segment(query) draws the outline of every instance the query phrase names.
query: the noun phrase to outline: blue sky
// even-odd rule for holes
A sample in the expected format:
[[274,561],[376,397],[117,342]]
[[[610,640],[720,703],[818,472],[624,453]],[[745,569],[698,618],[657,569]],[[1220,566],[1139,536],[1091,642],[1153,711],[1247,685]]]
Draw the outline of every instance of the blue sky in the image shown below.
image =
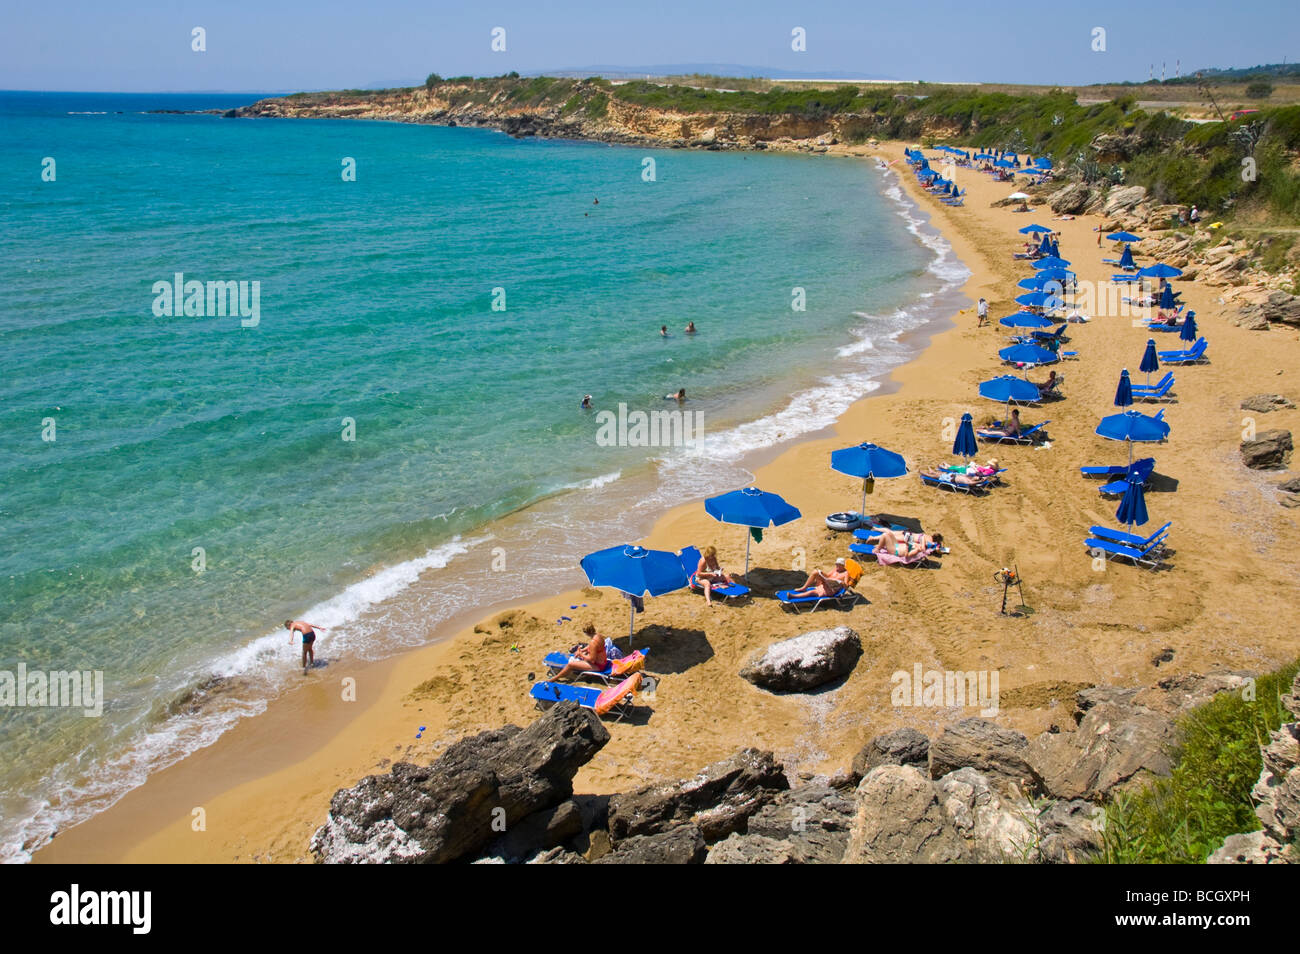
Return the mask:
[[[543,0],[445,3],[438,0],[170,0],[79,0],[21,4],[7,3],[0,31],[0,89],[155,91],[320,89],[421,81],[427,73],[489,75],[603,65],[726,63],[818,74],[845,71],[906,79],[1074,84],[1146,78],[1151,63],[1173,75],[1174,67],[1241,66],[1295,59],[1300,42],[1300,4],[1292,0],[1182,0],[1103,0],[1087,3],[930,0],[922,6],[909,3],[673,0]],[[207,52],[191,51],[191,29],[206,29]],[[506,28],[506,52],[491,51],[491,29]],[[807,51],[791,50],[791,29],[806,30]],[[1091,50],[1093,28],[1106,29],[1106,52]]]

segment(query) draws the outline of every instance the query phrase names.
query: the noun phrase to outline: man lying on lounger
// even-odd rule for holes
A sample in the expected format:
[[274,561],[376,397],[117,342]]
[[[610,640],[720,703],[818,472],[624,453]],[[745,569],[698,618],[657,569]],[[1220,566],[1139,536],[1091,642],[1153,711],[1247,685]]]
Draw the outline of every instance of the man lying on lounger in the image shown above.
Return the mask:
[[594,625],[588,622],[582,632],[591,639],[588,645],[575,647],[574,653],[564,667],[552,677],[552,681],[559,681],[578,673],[582,672],[603,670],[608,663],[604,637],[598,634]]
[[790,592],[789,599],[797,599],[810,596],[827,597],[832,597],[843,591],[847,585],[848,575],[845,558],[839,558],[836,562],[834,569],[827,574],[815,569],[801,588]]

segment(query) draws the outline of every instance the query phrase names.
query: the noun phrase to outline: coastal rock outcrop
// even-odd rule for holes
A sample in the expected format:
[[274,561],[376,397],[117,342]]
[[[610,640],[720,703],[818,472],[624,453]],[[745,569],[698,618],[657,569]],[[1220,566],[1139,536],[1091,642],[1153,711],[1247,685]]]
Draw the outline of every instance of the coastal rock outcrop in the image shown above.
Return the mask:
[[1289,462],[1293,448],[1291,431],[1276,429],[1257,433],[1254,439],[1241,442],[1240,448],[1243,464],[1250,469],[1277,469],[1285,467]]
[[1118,187],[1113,188],[1107,193],[1102,210],[1106,216],[1114,216],[1134,209],[1146,196],[1146,190],[1143,186],[1136,186]]
[[[315,833],[310,848],[319,861],[336,863],[445,862],[465,858],[534,813],[560,805],[572,795],[572,777],[611,737],[594,713],[562,702],[525,729],[510,725],[458,741],[428,767],[398,762],[387,775],[371,775],[352,788],[339,790],[332,799],[326,824]],[[541,825],[544,832],[557,823],[554,817]]]
[[937,779],[960,768],[971,767],[992,778],[1032,792],[1041,788],[1042,780],[1028,758],[1030,741],[1022,734],[982,718],[968,718],[947,727],[929,747],[929,773],[931,778]]
[[1082,183],[1071,183],[1054,193],[1049,200],[1049,207],[1058,214],[1078,215],[1083,213],[1092,198],[1092,191],[1088,186]]
[[833,629],[811,631],[776,643],[756,655],[740,672],[741,677],[757,686],[776,692],[800,692],[818,687],[845,675],[853,669],[862,654],[861,640],[856,632],[846,625]]
[[928,764],[930,739],[914,728],[902,728],[892,732],[877,736],[865,745],[854,758],[851,771],[858,781],[876,767],[885,764],[924,766]]

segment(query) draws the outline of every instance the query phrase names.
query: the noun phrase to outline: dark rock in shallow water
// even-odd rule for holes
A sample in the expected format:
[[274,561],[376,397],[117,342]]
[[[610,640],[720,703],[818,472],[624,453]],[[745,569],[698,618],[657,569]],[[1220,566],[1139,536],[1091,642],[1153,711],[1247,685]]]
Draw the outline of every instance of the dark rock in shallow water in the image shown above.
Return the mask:
[[857,633],[848,627],[843,626],[828,630],[817,630],[777,642],[753,658],[740,672],[741,677],[762,688],[777,692],[792,692],[805,691],[825,684],[850,672],[862,654],[861,642]]
[[779,792],[790,788],[783,769],[771,753],[746,748],[730,758],[706,767],[692,778],[676,782],[656,784],[630,793],[611,796],[609,803],[609,833],[617,850],[621,841],[638,836],[658,834],[685,823],[694,823],[710,843],[743,828],[748,819]]
[[914,728],[903,728],[875,737],[859,751],[852,764],[852,771],[860,780],[874,768],[883,764],[910,765],[924,765],[928,763],[929,738]]
[[569,703],[558,704],[526,729],[509,726],[460,740],[428,767],[398,762],[388,775],[371,775],[352,787],[335,793],[326,824],[314,834],[310,848],[318,860],[325,863],[448,862],[470,855],[516,825],[534,813],[551,808],[571,797],[573,776],[609,739],[609,733],[594,714]]

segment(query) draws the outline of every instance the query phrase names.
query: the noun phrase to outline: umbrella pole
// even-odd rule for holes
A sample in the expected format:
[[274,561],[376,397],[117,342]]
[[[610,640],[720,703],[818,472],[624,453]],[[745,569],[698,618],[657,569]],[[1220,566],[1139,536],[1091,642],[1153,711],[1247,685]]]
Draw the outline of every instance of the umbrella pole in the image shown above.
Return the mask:
[[752,533],[746,532],[746,547],[745,570],[745,575],[747,578],[750,556],[750,545],[752,538]]
[[629,647],[635,631],[634,630],[635,604],[629,599],[629,636]]
[[865,518],[865,501],[867,493],[867,482],[868,478],[864,478],[862,498],[861,508],[859,512],[859,518]]

